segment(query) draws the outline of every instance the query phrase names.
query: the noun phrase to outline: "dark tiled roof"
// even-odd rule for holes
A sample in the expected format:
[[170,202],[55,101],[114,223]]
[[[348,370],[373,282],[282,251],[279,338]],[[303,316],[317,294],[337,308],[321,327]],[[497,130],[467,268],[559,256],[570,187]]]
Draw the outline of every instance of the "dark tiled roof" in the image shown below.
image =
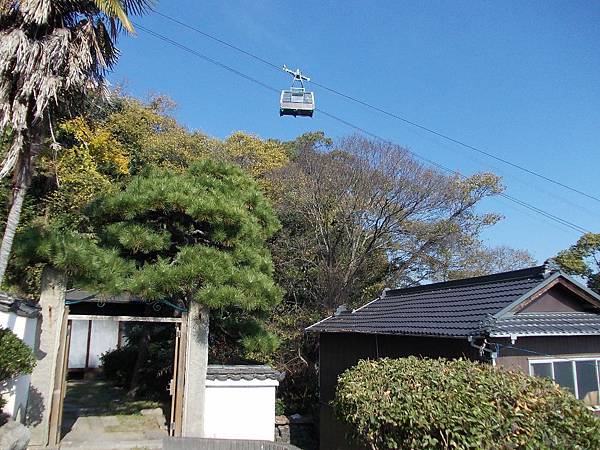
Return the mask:
[[207,380],[214,380],[224,381],[229,380],[265,380],[269,379],[279,381],[283,380],[284,374],[275,370],[268,366],[264,365],[209,365],[207,371]]
[[[343,313],[332,316],[308,328],[307,331],[322,332],[352,332],[357,333],[460,337],[485,334],[492,323],[492,317],[533,289],[544,284],[547,278],[544,273],[544,265],[532,268],[473,278],[387,291],[384,296],[351,313]],[[513,319],[492,324],[500,331],[508,327],[519,327],[520,332],[536,328],[537,322],[531,329],[532,319]],[[567,320],[549,317],[545,319],[545,324],[549,325],[549,333],[565,328]],[[589,314],[585,320],[600,322],[595,314]]]
[[40,311],[40,307],[33,303],[20,299],[9,294],[5,292],[0,292],[0,311],[7,312],[12,312],[19,316],[30,317],[37,317]]
[[503,317],[495,321],[490,322],[489,327],[490,336],[524,335],[587,335],[600,334],[600,314],[581,312],[574,312],[572,313],[552,313],[520,314],[507,317]]

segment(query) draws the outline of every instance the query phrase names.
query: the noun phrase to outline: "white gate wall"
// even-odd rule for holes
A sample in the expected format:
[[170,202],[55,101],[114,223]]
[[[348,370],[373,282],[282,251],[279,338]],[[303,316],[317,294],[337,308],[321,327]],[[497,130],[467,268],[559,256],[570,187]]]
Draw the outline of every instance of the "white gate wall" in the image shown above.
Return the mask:
[[275,405],[275,392],[279,382],[275,380],[245,380],[206,380],[204,433],[206,438],[263,440],[274,441]]

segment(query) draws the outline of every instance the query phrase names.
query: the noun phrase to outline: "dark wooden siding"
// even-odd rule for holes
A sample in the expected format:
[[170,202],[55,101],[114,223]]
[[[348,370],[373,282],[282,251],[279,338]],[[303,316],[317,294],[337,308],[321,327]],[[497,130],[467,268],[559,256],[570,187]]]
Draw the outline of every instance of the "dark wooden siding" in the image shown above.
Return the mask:
[[347,450],[355,448],[346,443],[345,436],[347,429],[335,419],[330,403],[334,396],[338,376],[347,369],[357,364],[360,359],[372,359],[380,357],[390,357],[395,358],[413,355],[427,357],[444,357],[451,358],[466,357],[470,359],[477,359],[477,353],[468,343],[466,339],[415,337],[361,334],[357,333],[321,333],[320,338],[320,365],[319,372],[320,394],[320,449],[325,450]]
[[499,356],[497,360],[498,365],[506,368],[519,370],[525,373],[529,374],[529,360],[544,358],[545,356],[557,358],[566,357],[582,357],[595,355],[596,356],[600,355],[600,336],[550,336],[546,337],[520,337],[512,345],[509,339],[499,339],[494,341],[502,345],[507,345],[516,348],[507,348],[501,347]]
[[574,312],[590,310],[590,305],[574,293],[563,286],[558,284],[547,291],[534,301],[520,311],[518,313],[551,312]]

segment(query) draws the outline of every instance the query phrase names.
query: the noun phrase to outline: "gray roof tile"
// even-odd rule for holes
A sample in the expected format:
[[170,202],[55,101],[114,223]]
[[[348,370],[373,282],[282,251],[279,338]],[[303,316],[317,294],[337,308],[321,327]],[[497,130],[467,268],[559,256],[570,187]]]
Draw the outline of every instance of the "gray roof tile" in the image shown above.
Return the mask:
[[34,303],[21,299],[0,290],[0,311],[7,312],[12,312],[19,316],[35,318],[40,315],[40,307]]
[[501,318],[494,322],[490,323],[489,332],[491,336],[528,335],[591,335],[600,334],[600,314],[581,312],[573,312],[575,313],[526,314],[522,314]]
[[462,337],[472,335],[482,335],[492,330],[500,334],[512,329],[519,334],[544,330],[549,334],[572,331],[600,333],[600,315],[592,313],[577,313],[560,317],[554,314],[545,314],[543,318],[525,317],[491,321],[492,316],[508,306],[536,287],[542,285],[546,279],[544,266],[536,267],[487,276],[387,291],[384,297],[378,299],[357,310],[334,315],[308,328],[307,331],[318,332],[346,332],[380,334],[420,335],[455,337]]
[[220,381],[233,380],[237,381],[242,380],[266,380],[268,379],[280,381],[284,379],[284,374],[266,365],[209,365],[207,369],[207,380],[218,380]]

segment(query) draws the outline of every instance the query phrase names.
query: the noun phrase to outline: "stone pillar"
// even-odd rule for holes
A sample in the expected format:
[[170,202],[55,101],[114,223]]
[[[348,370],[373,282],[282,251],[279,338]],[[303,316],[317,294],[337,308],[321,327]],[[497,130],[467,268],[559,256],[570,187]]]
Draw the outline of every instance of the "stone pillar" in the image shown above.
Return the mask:
[[41,308],[41,314],[38,320],[34,348],[34,353],[36,360],[36,365],[31,376],[25,422],[31,432],[30,446],[47,446],[49,434],[49,421],[55,381],[57,360],[59,352],[61,329],[64,314],[66,285],[64,275],[53,269],[47,268],[42,272],[41,287],[41,294],[39,304]]
[[182,437],[204,437],[205,389],[208,359],[209,310],[192,301],[189,308],[187,334],[187,343],[184,392],[183,401]]

